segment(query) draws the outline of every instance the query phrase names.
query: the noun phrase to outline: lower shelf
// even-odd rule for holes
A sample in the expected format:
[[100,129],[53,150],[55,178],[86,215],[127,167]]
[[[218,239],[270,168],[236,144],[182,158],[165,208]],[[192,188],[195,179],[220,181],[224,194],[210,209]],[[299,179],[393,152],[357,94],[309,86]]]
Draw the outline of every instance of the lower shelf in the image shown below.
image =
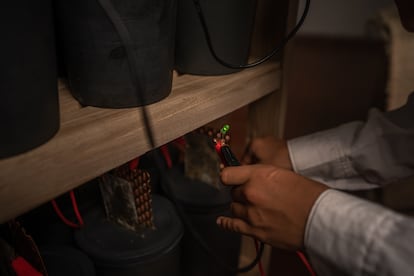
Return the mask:
[[[61,128],[54,138],[45,144],[29,152],[13,157],[0,160],[0,223],[19,215],[101,174],[142,154],[151,149],[146,139],[145,129],[142,123],[139,108],[116,109],[107,109],[91,107],[81,107],[74,99],[64,84],[60,82],[60,98]],[[174,76],[172,94],[165,99],[147,107],[155,137],[156,146],[164,144],[207,123],[254,101],[280,88],[280,67],[278,63],[268,63],[255,68],[224,76],[196,76],[188,75]]]

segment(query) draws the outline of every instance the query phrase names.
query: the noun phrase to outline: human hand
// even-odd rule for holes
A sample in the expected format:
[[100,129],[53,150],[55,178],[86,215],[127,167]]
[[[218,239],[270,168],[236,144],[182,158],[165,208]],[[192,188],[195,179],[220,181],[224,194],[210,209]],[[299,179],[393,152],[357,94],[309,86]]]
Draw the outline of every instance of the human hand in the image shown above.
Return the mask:
[[250,165],[248,166],[230,167],[223,169],[221,176],[223,184],[233,186],[232,193],[233,201],[232,206],[233,218],[225,217],[218,217],[217,224],[221,227],[227,230],[236,232],[256,238],[275,247],[286,249],[295,250],[303,247],[304,233],[308,216],[314,203],[321,193],[329,188],[322,184],[301,176],[291,171],[286,170],[267,165]]
[[290,170],[292,170],[292,166],[291,161],[289,155],[287,144],[285,140],[279,139],[272,136],[265,137],[259,138],[254,138],[251,143],[249,147],[249,152],[244,156],[242,160],[244,164],[250,164],[255,163],[256,159],[257,159],[259,163],[271,165]]

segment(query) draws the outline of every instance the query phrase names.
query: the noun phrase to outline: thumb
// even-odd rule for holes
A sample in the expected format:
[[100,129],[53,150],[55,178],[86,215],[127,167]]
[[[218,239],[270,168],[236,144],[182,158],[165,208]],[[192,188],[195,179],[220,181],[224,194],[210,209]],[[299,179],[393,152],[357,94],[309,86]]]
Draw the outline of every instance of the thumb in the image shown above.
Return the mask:
[[222,217],[218,217],[216,222],[218,226],[228,231],[230,231],[250,236],[252,236],[253,232],[253,230],[251,226],[244,221],[238,218],[234,218],[226,217],[220,216]]

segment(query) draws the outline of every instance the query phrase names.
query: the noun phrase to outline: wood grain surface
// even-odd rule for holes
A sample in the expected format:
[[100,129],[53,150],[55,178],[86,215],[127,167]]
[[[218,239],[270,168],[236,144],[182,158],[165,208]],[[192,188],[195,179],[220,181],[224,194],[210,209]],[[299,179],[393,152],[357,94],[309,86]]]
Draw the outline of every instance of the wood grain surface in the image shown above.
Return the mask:
[[[35,149],[20,155],[0,160],[0,224],[86,182],[146,152],[151,149],[147,140],[139,108],[115,109],[108,109],[92,107],[81,107],[70,94],[65,84],[61,80],[59,87],[61,122],[60,130],[50,141]],[[147,106],[157,147],[224,115],[252,102],[280,88],[280,68],[277,62],[263,64],[255,68],[224,76],[196,76],[188,75],[174,76],[172,93],[164,100]]]

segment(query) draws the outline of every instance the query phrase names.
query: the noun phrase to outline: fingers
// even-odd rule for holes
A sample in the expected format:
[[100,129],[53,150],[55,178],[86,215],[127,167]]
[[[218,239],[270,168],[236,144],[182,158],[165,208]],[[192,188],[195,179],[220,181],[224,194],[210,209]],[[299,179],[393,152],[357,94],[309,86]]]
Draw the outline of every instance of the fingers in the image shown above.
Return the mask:
[[269,152],[273,151],[275,146],[273,142],[274,138],[275,137],[264,137],[260,138],[255,138],[252,142],[250,146],[250,150],[252,155],[255,156],[256,160],[259,161],[264,161],[261,159],[266,159],[267,155],[269,155]]
[[280,139],[276,139],[275,137],[271,136],[264,137],[257,137],[250,141],[243,156],[242,160],[244,164],[267,163],[269,163],[270,159],[277,150]]
[[245,221],[248,221],[248,212],[246,207],[242,204],[235,202],[234,201],[231,205],[231,210],[234,217],[242,219]]
[[254,164],[258,162],[259,161],[254,152],[252,152],[251,143],[252,145],[252,140],[250,140],[247,144],[245,148],[244,152],[241,158],[241,160],[242,164],[246,164],[246,165],[250,164]]
[[253,153],[249,151],[244,155],[243,156],[241,160],[242,164],[248,165],[252,164],[256,164],[260,162],[259,158]]
[[248,202],[245,195],[244,191],[244,187],[241,185],[239,186],[234,186],[234,187],[231,191],[231,196],[233,201],[242,203],[246,203]]
[[268,137],[264,138],[256,137],[258,138],[253,139],[250,145],[250,151],[255,154],[263,148],[269,146],[266,144],[266,140],[269,139]]
[[242,220],[237,218],[222,217],[218,217],[216,222],[218,226],[228,231],[230,231],[240,233],[246,235],[252,236],[253,232],[253,231],[252,227]]
[[221,172],[221,179],[224,185],[240,185],[246,183],[250,178],[253,169],[252,167],[254,166],[239,166],[235,167],[230,167],[224,168]]

